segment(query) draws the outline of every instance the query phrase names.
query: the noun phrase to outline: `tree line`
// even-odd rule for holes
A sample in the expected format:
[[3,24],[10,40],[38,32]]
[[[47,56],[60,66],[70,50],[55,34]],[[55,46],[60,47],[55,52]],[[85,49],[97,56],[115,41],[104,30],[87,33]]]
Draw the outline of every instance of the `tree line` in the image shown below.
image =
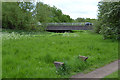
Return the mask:
[[75,19],[70,18],[70,16],[65,14],[63,14],[63,12],[59,9],[54,6],[52,7],[48,5],[41,2],[37,2],[36,4],[31,2],[3,2],[2,5],[2,20],[3,24],[2,27],[4,28],[13,29],[28,30],[35,30],[41,27],[35,27],[38,26],[38,22],[43,23],[41,24],[48,23],[64,23],[62,22],[66,23],[79,22],[89,22],[93,19],[88,18],[84,19],[86,18],[78,18],[74,20]]
[[87,18],[83,18],[79,17],[73,21],[76,22],[89,22],[94,23],[95,20],[96,22],[96,19]]
[[56,22],[71,22],[74,20],[71,18],[69,17],[71,16],[63,14],[61,10],[56,8],[55,6],[51,7],[49,5],[45,4],[41,3],[43,2],[39,2],[35,5],[34,3],[28,2],[3,2],[2,5],[2,21],[3,25],[2,26],[3,28],[16,29],[31,30],[33,30],[37,28],[36,26],[37,26],[39,21],[41,23]]

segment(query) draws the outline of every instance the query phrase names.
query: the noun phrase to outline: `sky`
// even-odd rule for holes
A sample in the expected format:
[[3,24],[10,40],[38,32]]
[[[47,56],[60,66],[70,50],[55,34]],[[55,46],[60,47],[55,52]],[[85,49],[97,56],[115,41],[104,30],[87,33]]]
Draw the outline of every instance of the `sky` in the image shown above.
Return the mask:
[[47,4],[51,6],[52,8],[53,5],[57,7],[57,8],[62,10],[63,14],[66,14],[70,16],[71,18],[75,19],[79,17],[84,18],[97,18],[98,6],[97,8],[98,2],[101,0],[37,0],[35,1],[40,1],[44,3],[45,4]]

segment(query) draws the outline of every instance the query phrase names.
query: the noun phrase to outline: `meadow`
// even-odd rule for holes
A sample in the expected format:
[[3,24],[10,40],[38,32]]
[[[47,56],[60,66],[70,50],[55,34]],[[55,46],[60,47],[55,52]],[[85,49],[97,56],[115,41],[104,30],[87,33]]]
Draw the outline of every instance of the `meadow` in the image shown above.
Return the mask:
[[[2,77],[5,78],[56,78],[60,77],[61,78],[66,77],[70,77],[70,76],[80,72],[86,73],[100,67],[104,66],[105,64],[109,64],[109,63],[118,59],[118,41],[114,40],[106,39],[108,40],[103,40],[102,35],[93,33],[94,32],[88,31],[77,31],[73,33],[62,33],[42,32],[33,32],[35,33],[30,32],[26,33],[27,32],[20,32],[5,30],[3,30],[2,37]],[[62,69],[56,70],[56,68],[53,63],[54,63],[54,61],[64,62],[65,64],[65,69]],[[78,59],[78,57],[79,55],[88,57],[87,61],[86,62]]]
[[102,79],[100,80],[108,80],[112,79],[115,80],[119,80],[119,74],[120,70],[118,70],[106,76]]

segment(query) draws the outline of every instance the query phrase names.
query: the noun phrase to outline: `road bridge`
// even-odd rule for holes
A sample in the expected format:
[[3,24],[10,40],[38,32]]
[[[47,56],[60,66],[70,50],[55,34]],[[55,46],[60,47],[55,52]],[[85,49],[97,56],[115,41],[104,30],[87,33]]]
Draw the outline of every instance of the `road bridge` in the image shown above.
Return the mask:
[[60,32],[62,32],[76,30],[92,30],[93,28],[93,26],[80,26],[82,25],[78,26],[72,26],[68,25],[70,26],[66,25],[68,26],[61,25],[63,26],[55,25],[57,26],[53,25],[48,25],[46,28],[46,30],[52,32],[57,32],[55,31]]

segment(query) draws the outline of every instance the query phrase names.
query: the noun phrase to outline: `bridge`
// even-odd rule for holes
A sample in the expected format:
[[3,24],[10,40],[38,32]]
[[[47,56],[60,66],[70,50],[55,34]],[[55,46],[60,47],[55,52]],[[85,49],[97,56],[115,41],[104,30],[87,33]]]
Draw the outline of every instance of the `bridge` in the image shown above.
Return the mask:
[[72,26],[68,25],[70,26],[66,25],[67,26],[63,25],[55,25],[57,26],[53,25],[55,26],[51,25],[48,25],[46,29],[47,31],[54,32],[63,32],[75,30],[92,30],[93,28],[93,26],[80,26],[82,25],[76,26],[74,26],[70,25]]
[[92,30],[93,28],[93,26],[47,26],[46,30]]

